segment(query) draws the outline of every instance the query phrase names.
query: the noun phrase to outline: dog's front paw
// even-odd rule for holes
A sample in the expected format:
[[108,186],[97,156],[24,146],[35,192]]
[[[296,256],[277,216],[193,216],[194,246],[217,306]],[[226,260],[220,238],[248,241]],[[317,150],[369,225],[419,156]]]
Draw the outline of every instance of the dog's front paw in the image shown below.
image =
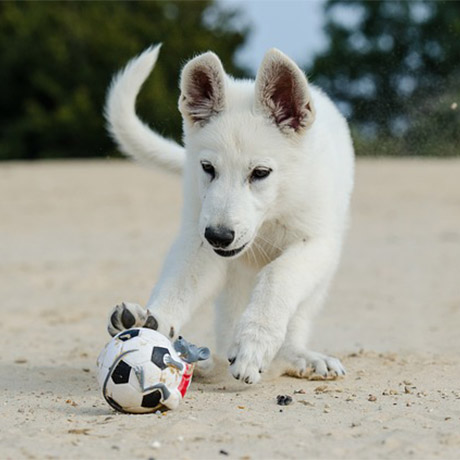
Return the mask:
[[276,352],[276,342],[268,335],[256,327],[252,327],[237,335],[233,344],[228,353],[228,358],[230,365],[230,371],[233,377],[248,384],[253,384],[258,382],[262,373],[268,368]]
[[114,307],[110,314],[108,324],[108,331],[111,336],[114,336],[124,330],[136,327],[143,327],[150,328],[155,330],[158,329],[158,321],[151,315],[147,309],[141,307],[140,305],[132,303],[123,302]]

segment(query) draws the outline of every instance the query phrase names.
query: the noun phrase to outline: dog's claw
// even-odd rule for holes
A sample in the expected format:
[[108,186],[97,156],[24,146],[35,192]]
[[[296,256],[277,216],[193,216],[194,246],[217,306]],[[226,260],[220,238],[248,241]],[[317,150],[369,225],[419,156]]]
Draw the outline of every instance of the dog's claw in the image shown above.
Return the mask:
[[163,318],[156,313],[153,315],[149,309],[144,308],[139,305],[134,303],[123,302],[115,306],[109,317],[108,326],[108,331],[112,337],[124,330],[134,328],[146,328],[158,331],[158,332],[173,339],[178,331],[177,325]]
[[131,328],[136,322],[136,319],[134,315],[127,309],[125,304],[123,302],[123,311],[121,317],[121,321],[124,327],[127,329]]
[[109,317],[108,326],[108,331],[111,336],[114,336],[124,330],[134,327],[143,327],[147,320],[147,310],[136,304],[123,302],[115,307]]
[[236,335],[235,341],[231,346],[227,354],[231,365],[229,369],[234,378],[238,379],[248,384],[255,384],[259,382],[262,372],[269,367],[272,357],[272,353],[273,347],[268,347],[267,342],[262,333],[258,325],[253,325],[248,331],[244,330]]
[[115,309],[111,315],[109,320],[108,329],[109,333],[113,336],[119,331],[117,331],[118,323],[118,313]]
[[158,323],[156,319],[151,315],[149,315],[144,325],[145,328],[149,328],[155,330],[159,329],[158,328]]

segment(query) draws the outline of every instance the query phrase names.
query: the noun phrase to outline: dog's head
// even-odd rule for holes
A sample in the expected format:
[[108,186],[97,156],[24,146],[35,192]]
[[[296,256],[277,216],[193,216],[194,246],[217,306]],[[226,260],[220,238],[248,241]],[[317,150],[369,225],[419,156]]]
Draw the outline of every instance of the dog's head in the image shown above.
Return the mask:
[[286,165],[293,162],[308,128],[314,122],[315,114],[306,77],[294,62],[274,48],[266,54],[258,72],[255,82],[234,80],[226,74],[218,57],[210,52],[203,54],[188,62],[182,72],[179,106],[184,122],[184,141],[188,153],[186,173],[189,180],[197,186],[200,202],[199,230],[204,242],[212,247],[216,254],[225,257],[235,257],[249,247],[256,237],[258,230],[266,220],[276,217],[277,201],[282,202],[283,184],[290,180]]

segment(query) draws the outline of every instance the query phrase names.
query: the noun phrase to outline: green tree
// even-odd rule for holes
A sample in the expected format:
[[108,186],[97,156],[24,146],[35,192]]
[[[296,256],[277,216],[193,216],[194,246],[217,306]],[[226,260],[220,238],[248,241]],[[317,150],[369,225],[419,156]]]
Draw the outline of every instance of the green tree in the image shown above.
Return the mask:
[[[460,152],[452,147],[459,139],[459,109],[455,108],[455,101],[460,104],[460,1],[372,1],[356,0],[345,2],[330,0],[326,4],[326,31],[330,41],[328,49],[316,58],[310,70],[313,79],[336,100],[350,119],[355,130],[359,153],[391,153],[448,155]],[[440,149],[440,139],[444,145]]]
[[149,45],[160,42],[164,43],[157,68],[147,83],[140,99],[139,110],[143,117],[168,136],[180,139],[181,123],[177,110],[178,80],[181,64],[196,53],[212,49],[219,54],[228,71],[238,76],[246,73],[232,62],[234,53],[244,44],[248,29],[238,25],[239,13],[235,11],[224,10],[211,0],[184,2],[175,1],[135,2],[0,2],[0,137],[0,159],[33,159],[49,157],[94,157],[114,154],[114,148],[104,129],[102,110],[107,87],[114,72]]

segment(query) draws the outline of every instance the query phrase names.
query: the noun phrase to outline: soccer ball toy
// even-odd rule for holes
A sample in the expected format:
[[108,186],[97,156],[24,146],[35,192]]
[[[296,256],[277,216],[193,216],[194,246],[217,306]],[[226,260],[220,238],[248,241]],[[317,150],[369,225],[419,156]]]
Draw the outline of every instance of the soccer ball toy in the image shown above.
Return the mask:
[[97,359],[98,373],[98,381],[105,399],[110,406],[118,411],[128,413],[147,413],[159,410],[176,409],[190,385],[195,362],[209,358],[210,352],[208,348],[198,347],[179,337],[173,344],[164,336],[155,330],[144,328],[133,328],[117,334],[104,348]]

